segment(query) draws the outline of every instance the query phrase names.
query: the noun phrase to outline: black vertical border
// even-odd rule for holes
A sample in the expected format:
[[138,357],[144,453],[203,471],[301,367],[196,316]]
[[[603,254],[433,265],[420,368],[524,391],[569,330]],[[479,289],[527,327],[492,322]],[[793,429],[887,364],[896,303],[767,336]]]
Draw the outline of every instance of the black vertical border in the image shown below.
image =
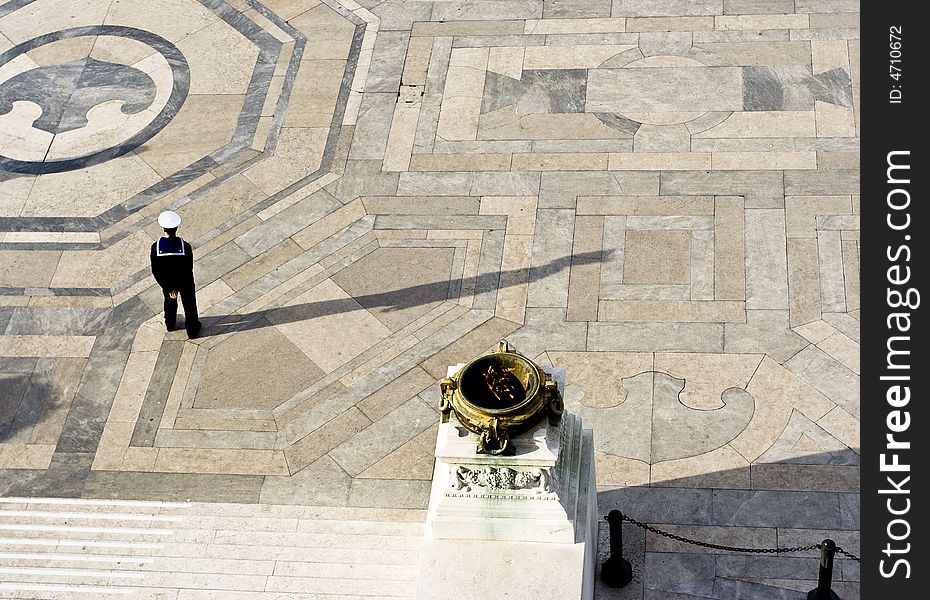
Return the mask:
[[[923,3],[862,1],[861,8],[860,105],[861,163],[861,460],[861,598],[870,599],[923,596],[930,581],[925,513],[929,510],[927,488],[928,439],[927,379],[930,368],[925,349],[928,343],[924,302],[930,302],[930,296],[924,296],[930,265],[926,259],[926,237],[930,232],[930,213],[927,209],[926,181],[928,177],[925,144],[928,103],[926,72],[928,65],[928,24],[917,12]],[[904,293],[911,287],[923,295],[917,308],[890,307],[889,289]],[[910,388],[910,400],[905,406],[892,406],[888,401],[888,389],[896,383]],[[910,336],[891,343],[893,348],[911,353],[895,355],[895,363],[911,365],[909,369],[887,369],[889,337]],[[911,420],[906,430],[893,433],[896,440],[910,442],[910,449],[888,450],[889,427],[901,428],[907,417]],[[899,332],[896,321],[889,327],[890,313],[910,312],[910,330]],[[891,453],[911,469],[907,472],[881,471],[882,454],[886,463],[892,462]],[[889,183],[888,160],[893,151],[895,164],[911,166],[889,174],[900,183]],[[892,276],[901,279],[910,267],[910,279],[904,284],[889,284],[889,268],[897,266]],[[889,192],[894,203],[901,205],[910,194],[909,207],[895,211],[888,207]],[[895,230],[888,223],[889,216],[896,225],[907,223],[905,213],[911,218],[907,229]],[[908,381],[882,380],[887,375],[909,375]],[[889,494],[893,482],[909,493]],[[910,577],[904,564],[894,565],[899,558],[907,561]],[[900,37],[901,48],[895,48],[893,35]],[[895,67],[900,67],[900,78],[891,77]],[[890,509],[903,511],[906,506],[906,514],[892,515]]]

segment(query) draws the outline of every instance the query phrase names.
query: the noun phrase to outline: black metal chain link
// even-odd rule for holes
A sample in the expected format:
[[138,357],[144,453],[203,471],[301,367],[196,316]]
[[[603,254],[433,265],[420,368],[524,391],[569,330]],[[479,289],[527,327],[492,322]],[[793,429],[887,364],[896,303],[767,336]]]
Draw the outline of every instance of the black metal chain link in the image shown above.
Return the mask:
[[[784,548],[750,548],[722,545],[699,541],[664,531],[650,525],[641,522],[621,513],[622,520],[630,523],[643,529],[674,540],[698,546],[721,550],[746,553],[758,553],[762,554],[783,553],[803,552],[822,548],[820,543],[804,546]],[[838,547],[837,546],[836,551],[856,561],[860,560],[858,557]]]

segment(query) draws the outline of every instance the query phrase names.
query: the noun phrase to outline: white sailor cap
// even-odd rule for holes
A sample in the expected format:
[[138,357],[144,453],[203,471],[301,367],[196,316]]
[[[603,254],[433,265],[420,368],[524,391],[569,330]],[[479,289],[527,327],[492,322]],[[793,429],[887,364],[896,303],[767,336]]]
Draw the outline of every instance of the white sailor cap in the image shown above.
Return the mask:
[[158,224],[165,229],[173,229],[178,227],[181,223],[181,218],[175,211],[163,211],[158,218]]

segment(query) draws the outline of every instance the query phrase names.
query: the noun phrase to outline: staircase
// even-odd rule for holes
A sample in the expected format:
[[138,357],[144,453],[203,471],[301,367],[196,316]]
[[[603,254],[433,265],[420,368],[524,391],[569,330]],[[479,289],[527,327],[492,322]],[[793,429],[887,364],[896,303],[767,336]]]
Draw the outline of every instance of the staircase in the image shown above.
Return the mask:
[[418,555],[424,530],[425,510],[158,502],[41,498],[0,498],[0,599],[27,598],[55,599],[114,598],[162,600],[390,600],[413,598],[416,583]]

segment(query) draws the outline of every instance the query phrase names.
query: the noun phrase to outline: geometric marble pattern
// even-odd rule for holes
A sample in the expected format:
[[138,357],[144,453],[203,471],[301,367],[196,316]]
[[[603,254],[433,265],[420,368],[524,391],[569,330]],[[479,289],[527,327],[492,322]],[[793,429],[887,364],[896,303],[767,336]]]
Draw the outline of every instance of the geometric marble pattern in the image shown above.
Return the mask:
[[[449,367],[494,347],[502,337],[538,362],[566,369],[565,405],[594,430],[599,512],[616,509],[683,535],[739,546],[808,545],[829,536],[854,553],[858,547],[859,377],[859,36],[857,1],[522,0],[513,2],[214,0],[10,0],[0,3],[0,495],[322,506],[380,510],[426,508],[438,417],[438,383]],[[629,528],[624,540],[636,577],[620,598],[783,598],[813,588],[813,555],[755,557],[698,549]],[[161,233],[155,215],[168,208],[183,216],[181,235],[192,243],[203,332],[195,341],[162,326],[162,297],[149,272],[148,248]],[[844,598],[858,598],[858,565],[840,558],[832,587]]]

